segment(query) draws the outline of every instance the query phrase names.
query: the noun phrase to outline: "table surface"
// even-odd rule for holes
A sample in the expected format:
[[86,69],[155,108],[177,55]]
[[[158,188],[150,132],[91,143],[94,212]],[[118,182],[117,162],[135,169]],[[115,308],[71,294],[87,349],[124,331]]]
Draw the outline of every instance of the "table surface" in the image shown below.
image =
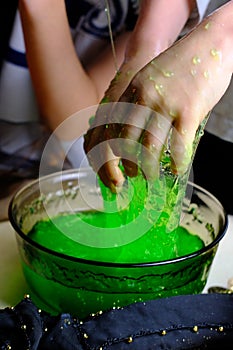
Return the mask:
[[[0,308],[3,308],[7,306],[14,306],[20,301],[27,292],[27,286],[22,271],[19,258],[15,236],[15,233],[8,220],[0,222]],[[210,271],[207,283],[203,291],[205,294],[210,286],[219,285],[217,286],[227,287],[228,280],[233,277],[233,216],[229,216],[229,225],[225,235],[220,243]]]

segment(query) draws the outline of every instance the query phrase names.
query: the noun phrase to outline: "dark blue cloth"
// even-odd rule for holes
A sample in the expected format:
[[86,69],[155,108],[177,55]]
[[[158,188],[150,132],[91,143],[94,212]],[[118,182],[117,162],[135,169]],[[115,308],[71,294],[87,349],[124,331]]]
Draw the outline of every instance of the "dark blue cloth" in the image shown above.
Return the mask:
[[0,310],[0,349],[22,350],[26,349],[41,350],[79,350],[98,350],[102,349],[121,350],[152,350],[169,349],[173,350],[188,349],[232,349],[233,339],[233,296],[228,294],[200,294],[194,295],[178,296],[132,304],[121,309],[116,309],[97,314],[82,321],[65,313],[54,316],[39,310],[28,297],[23,300],[13,308],[7,308]]

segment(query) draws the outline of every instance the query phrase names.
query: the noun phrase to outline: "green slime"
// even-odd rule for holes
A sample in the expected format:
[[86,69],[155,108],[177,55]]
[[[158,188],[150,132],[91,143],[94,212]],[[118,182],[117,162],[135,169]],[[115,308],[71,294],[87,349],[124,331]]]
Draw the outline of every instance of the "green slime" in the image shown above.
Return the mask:
[[118,194],[112,194],[106,187],[101,184],[101,190],[104,200],[104,211],[90,211],[64,214],[50,219],[37,222],[28,235],[32,239],[41,245],[57,252],[74,257],[95,261],[125,263],[137,263],[154,262],[172,259],[200,250],[204,245],[198,235],[189,232],[179,225],[181,205],[180,203],[184,195],[180,183],[174,180],[174,176],[166,174],[163,180],[159,179],[150,183],[144,179],[142,175],[132,179],[128,179],[124,189]]
[[140,167],[138,176],[126,179],[123,189],[118,194],[114,194],[99,181],[102,197],[104,202],[102,210],[93,212],[81,212],[74,214],[59,215],[46,221],[39,221],[28,234],[33,240],[50,249],[75,257],[94,261],[128,263],[156,262],[175,258],[189,254],[202,248],[204,244],[199,237],[179,225],[182,211],[182,205],[186,190],[190,169],[194,155],[208,117],[207,115],[197,131],[191,152],[188,157],[190,161],[189,169],[182,176],[174,175],[171,171],[171,159],[169,147],[169,137],[163,152],[160,164],[160,175],[158,179],[152,181],[146,180]]
[[[154,181],[146,181],[141,172],[136,178],[127,178],[121,193],[114,194],[100,182],[101,193],[103,201],[99,210],[73,213],[68,212],[49,219],[38,221],[28,234],[30,238],[41,245],[59,253],[82,259],[74,261],[70,259],[44,252],[29,244],[22,243],[23,269],[30,288],[29,292],[37,306],[54,314],[62,312],[68,312],[83,319],[90,314],[114,307],[121,307],[136,302],[183,294],[200,293],[204,287],[214,254],[214,250],[185,259],[176,260],[171,263],[149,264],[184,256],[203,248],[204,244],[196,233],[187,231],[181,224],[182,205],[186,189],[189,171],[181,177],[176,176],[170,172],[171,166],[170,155],[165,150],[161,165],[160,178]],[[194,151],[200,136],[199,132],[194,145]],[[107,262],[119,264],[106,264]],[[139,263],[149,263],[144,265]]]

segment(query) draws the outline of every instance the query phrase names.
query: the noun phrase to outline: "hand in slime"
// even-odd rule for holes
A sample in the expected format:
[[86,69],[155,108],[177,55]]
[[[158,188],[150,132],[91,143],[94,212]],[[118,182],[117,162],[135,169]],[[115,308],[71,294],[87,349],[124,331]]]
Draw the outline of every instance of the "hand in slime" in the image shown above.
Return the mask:
[[[104,184],[114,192],[121,187],[125,180],[124,174],[130,177],[137,176],[139,163],[147,178],[154,178],[158,176],[159,163],[163,149],[169,134],[172,164],[171,169],[174,173],[183,174],[190,163],[193,143],[198,127],[225,92],[230,82],[233,62],[232,57],[232,35],[228,35],[233,29],[233,2],[230,1],[205,19],[191,32],[152,60],[137,73],[118,100],[115,93],[120,79],[116,76],[106,93],[102,103],[99,107],[95,117],[85,137],[84,147],[92,167],[99,175]],[[120,159],[122,161],[123,171],[119,166]],[[95,148],[99,151],[93,154]],[[104,102],[115,102],[106,104]],[[138,105],[147,107],[141,108]]]

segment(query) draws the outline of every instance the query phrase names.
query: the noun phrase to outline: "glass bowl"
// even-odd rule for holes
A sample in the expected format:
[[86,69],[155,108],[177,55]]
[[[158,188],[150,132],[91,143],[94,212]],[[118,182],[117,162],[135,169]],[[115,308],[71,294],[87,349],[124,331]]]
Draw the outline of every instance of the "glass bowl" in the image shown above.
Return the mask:
[[[202,240],[203,246],[197,246],[196,250],[169,259],[152,261],[148,257],[145,261],[138,260],[131,245],[143,239],[144,233],[140,234],[140,224],[136,226],[134,239],[129,242],[122,241],[118,246],[111,241],[106,244],[96,238],[101,230],[99,223],[85,220],[89,215],[102,210],[103,202],[98,182],[90,169],[68,170],[41,177],[18,191],[9,205],[9,219],[16,233],[16,237],[23,270],[28,286],[28,293],[38,307],[53,314],[68,312],[82,319],[89,315],[113,308],[121,307],[135,302],[183,294],[194,294],[202,292],[205,286],[211,265],[219,243],[226,231],[227,225],[227,216],[220,202],[209,192],[189,181],[182,208],[182,212],[180,225]],[[44,238],[49,244],[45,245],[43,240],[38,243],[30,234],[35,224],[42,220],[46,223],[49,218],[56,229],[54,233],[47,227],[41,228]],[[77,213],[82,215],[80,232],[74,232],[72,219]],[[125,252],[131,252],[130,261],[122,261],[118,258]],[[100,232],[105,237],[112,229],[108,229]],[[65,226],[63,220],[69,214],[73,215],[67,220]],[[113,227],[113,235],[117,236],[118,229]],[[54,249],[60,241],[60,251]],[[150,248],[154,250],[156,246],[152,243]],[[56,221],[56,217],[64,218],[60,221]],[[148,246],[143,256],[150,250]],[[168,241],[172,242],[168,233]],[[90,249],[92,253],[88,256]]]

